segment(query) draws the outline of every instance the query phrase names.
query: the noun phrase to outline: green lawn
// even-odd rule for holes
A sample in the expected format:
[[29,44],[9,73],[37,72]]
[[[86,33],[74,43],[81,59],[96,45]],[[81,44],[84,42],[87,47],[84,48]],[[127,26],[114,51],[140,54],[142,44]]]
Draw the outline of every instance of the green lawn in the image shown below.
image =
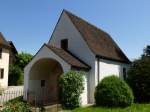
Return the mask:
[[110,108],[96,107],[92,106],[94,107],[77,108],[77,109],[70,111],[73,112],[150,112],[150,104],[134,104],[130,107],[124,108]]

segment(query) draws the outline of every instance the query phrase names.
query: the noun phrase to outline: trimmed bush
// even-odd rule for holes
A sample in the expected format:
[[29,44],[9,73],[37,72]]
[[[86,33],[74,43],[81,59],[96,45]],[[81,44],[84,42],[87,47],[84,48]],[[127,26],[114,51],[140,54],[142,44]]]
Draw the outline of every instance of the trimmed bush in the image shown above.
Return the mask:
[[113,107],[123,107],[130,106],[133,102],[134,97],[133,96],[132,92],[128,85],[122,80],[115,76],[109,76],[105,78],[97,85],[95,93],[95,97],[96,105],[100,106]]
[[61,99],[61,103],[64,108],[69,109],[73,109],[80,106],[80,96],[83,91],[84,87],[83,86],[83,73],[79,72],[71,71],[67,73],[62,75],[61,76],[59,81],[61,90],[61,96],[60,94]]
[[135,102],[144,103],[149,103],[150,101],[150,56],[145,56],[141,57],[141,58],[134,61],[133,62],[131,67],[129,71],[128,70],[127,83],[129,84],[133,91],[133,93],[135,97]]

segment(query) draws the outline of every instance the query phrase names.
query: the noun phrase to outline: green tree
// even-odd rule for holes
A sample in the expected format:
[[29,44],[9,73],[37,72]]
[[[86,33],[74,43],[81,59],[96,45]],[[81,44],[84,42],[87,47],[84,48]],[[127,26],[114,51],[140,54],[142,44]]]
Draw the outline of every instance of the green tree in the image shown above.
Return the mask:
[[147,45],[145,49],[144,47],[144,52],[143,56],[150,56],[150,45]]
[[22,52],[17,55],[17,59],[15,65],[19,66],[21,69],[22,70],[24,70],[24,68],[31,60],[33,56],[31,54],[23,52]]
[[143,57],[134,61],[133,62],[133,63],[129,71],[128,70],[128,74],[127,81],[133,90],[134,96],[135,96],[135,100],[138,102],[150,102],[150,57],[146,56],[144,57]]
[[16,55],[18,56],[16,56],[17,58],[15,63],[11,65],[10,64],[9,71],[9,77],[8,84],[11,85],[22,85],[23,83],[23,74],[24,68],[31,60],[33,56],[31,54],[23,52],[20,53]]
[[150,51],[150,46],[146,46],[148,47],[144,49],[144,52],[142,56],[138,59],[134,60],[130,69],[128,72],[127,81],[130,86],[132,89],[135,97],[135,101],[138,102],[142,103],[149,102],[150,102],[150,54],[149,49]]
[[18,85],[22,85],[23,83],[23,72],[20,67],[19,67],[15,65],[10,65],[9,70],[9,76],[8,85],[12,85],[10,86],[14,85],[14,86]]

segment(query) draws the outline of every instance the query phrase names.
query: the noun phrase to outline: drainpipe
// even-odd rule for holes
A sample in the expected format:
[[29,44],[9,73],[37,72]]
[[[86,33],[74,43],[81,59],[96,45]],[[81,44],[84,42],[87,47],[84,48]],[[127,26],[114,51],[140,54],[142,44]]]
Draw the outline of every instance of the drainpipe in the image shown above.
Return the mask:
[[98,82],[99,84],[100,76],[100,66],[99,61],[100,63],[100,59],[101,58],[97,57],[97,74]]

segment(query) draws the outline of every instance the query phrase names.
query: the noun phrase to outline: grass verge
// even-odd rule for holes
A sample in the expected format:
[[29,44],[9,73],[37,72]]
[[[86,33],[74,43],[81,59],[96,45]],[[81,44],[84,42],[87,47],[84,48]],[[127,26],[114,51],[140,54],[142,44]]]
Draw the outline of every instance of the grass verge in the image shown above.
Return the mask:
[[63,111],[66,112],[150,112],[150,104],[133,104],[132,106],[124,108],[113,108],[99,107],[94,106],[82,108],[78,108],[74,110],[70,111]]

